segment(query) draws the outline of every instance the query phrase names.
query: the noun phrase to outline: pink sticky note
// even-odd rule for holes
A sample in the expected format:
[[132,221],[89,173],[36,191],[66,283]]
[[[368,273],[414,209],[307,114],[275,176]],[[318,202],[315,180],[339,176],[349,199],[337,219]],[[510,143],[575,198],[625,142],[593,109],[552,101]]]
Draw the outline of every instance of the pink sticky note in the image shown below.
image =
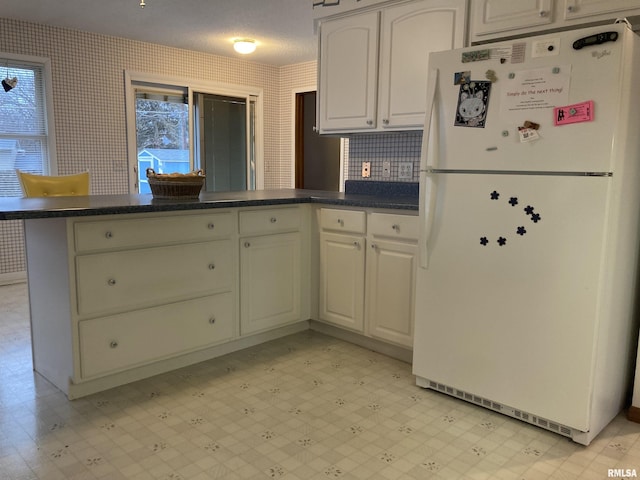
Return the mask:
[[554,124],[556,126],[581,122],[586,122],[593,121],[594,117],[594,105],[593,101],[587,101],[576,104],[554,108]]

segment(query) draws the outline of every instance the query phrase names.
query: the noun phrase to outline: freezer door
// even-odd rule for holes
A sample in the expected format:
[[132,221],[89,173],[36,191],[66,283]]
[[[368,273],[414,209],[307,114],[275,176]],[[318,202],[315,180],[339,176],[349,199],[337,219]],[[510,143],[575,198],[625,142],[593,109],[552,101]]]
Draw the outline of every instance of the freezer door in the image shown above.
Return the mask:
[[601,282],[601,261],[604,249],[605,207],[611,178],[516,175],[496,175],[438,174],[432,179],[437,191],[435,215],[429,238],[428,269],[418,268],[417,280],[414,355],[414,374],[583,431],[589,428],[589,413],[594,364],[594,346],[600,296],[604,291]]
[[[438,72],[431,136],[433,156],[422,163],[423,169],[429,166],[440,169],[531,171],[609,172],[613,170],[612,157],[616,143],[626,141],[618,136],[628,117],[628,105],[621,104],[621,95],[630,90],[629,77],[623,77],[623,64],[628,55],[623,55],[623,43],[628,42],[627,54],[638,41],[620,25],[610,25],[593,29],[565,32],[458,50],[431,54],[429,68]],[[567,106],[591,101],[593,120],[555,126],[554,106]],[[573,42],[593,32],[618,31],[620,35],[617,41],[575,50]],[[520,137],[519,130],[527,122],[538,125],[536,137],[528,135]],[[490,59],[463,62],[464,55],[486,52]],[[563,109],[564,118],[579,117],[580,106]],[[468,74],[466,85],[458,82]]]

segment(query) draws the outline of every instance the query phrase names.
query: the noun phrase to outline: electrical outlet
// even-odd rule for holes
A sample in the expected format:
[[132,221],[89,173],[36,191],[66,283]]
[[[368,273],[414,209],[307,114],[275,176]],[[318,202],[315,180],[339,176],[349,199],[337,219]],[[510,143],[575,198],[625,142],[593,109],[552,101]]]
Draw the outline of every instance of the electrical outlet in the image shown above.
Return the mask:
[[382,168],[382,177],[385,178],[389,178],[391,174],[390,169],[391,169],[391,165],[390,161],[383,161]]
[[399,169],[398,178],[401,179],[412,179],[413,177],[413,163],[411,162],[402,162],[400,163],[399,164]]
[[371,168],[370,163],[371,162],[362,162],[362,178],[369,178],[371,173],[370,168]]

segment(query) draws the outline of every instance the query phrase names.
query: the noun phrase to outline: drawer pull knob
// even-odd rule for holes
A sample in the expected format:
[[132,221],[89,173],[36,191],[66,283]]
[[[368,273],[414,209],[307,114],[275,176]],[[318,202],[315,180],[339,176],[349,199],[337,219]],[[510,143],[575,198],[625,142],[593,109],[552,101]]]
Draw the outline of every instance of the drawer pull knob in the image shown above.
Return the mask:
[[116,284],[116,280],[112,278],[109,278],[107,282],[109,286],[115,286]]
[[114,349],[118,347],[118,342],[114,340],[113,339],[110,343],[110,348]]
[[270,220],[271,223],[276,223],[277,219],[276,217],[271,217]]
[[539,16],[542,17],[546,17],[548,16],[548,12],[544,10],[542,10],[539,12]]
[[376,245],[375,243],[371,245],[371,248],[375,250],[377,247],[377,243]]
[[207,226],[209,230],[210,229],[211,230],[215,228],[215,224],[212,222],[207,224],[209,225]]
[[105,238],[110,239],[114,236],[113,235],[111,231],[107,231],[105,234]]
[[396,231],[397,232],[399,231],[400,227],[398,224],[394,224],[393,226],[392,224],[392,229]]
[[344,226],[344,220],[342,219],[338,219],[337,221],[340,226]]
[[249,248],[251,246],[250,242],[246,241],[248,242],[244,242],[244,246],[245,248]]
[[360,242],[356,241],[354,241],[353,244],[356,248],[360,248]]
[[209,320],[209,324],[213,324],[212,325],[214,324],[216,320],[215,317],[211,317]]
[[214,270],[215,268],[215,264],[212,263],[208,265],[209,270]]

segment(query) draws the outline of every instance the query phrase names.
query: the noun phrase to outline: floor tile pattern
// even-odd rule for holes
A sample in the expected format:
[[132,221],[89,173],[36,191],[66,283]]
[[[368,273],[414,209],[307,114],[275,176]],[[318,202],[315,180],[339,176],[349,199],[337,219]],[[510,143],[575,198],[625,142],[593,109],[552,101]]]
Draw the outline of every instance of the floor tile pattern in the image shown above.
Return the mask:
[[415,387],[410,365],[315,332],[305,332],[91,396],[72,401],[32,371],[26,289],[24,285],[0,286],[0,480],[132,479],[136,480],[281,479],[391,480],[395,479],[602,480],[612,475],[609,469],[640,469],[640,426],[619,415],[589,447],[581,447],[566,438],[437,393]]

